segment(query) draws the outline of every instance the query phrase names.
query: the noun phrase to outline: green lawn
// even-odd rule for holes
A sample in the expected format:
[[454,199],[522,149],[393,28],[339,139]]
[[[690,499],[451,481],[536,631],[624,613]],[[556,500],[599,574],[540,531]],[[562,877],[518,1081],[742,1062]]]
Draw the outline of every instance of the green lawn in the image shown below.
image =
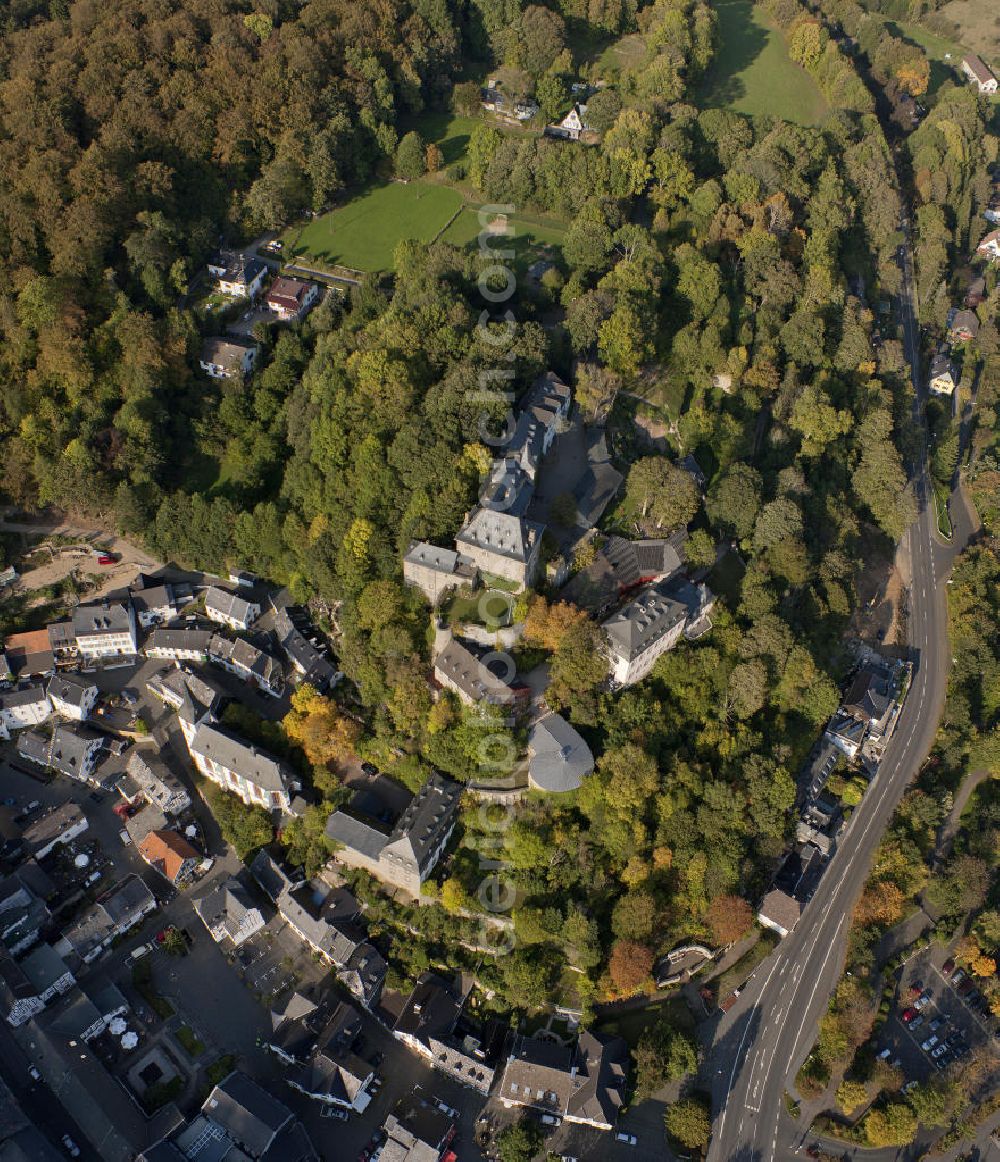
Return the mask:
[[[522,214],[517,214],[508,221],[514,231],[513,235],[499,239],[496,245],[514,249],[519,255],[528,248],[543,245],[561,246],[565,231],[565,225],[554,219]],[[476,208],[466,207],[443,233],[442,240],[456,246],[463,247],[476,241],[482,229]]]
[[430,243],[462,205],[461,195],[450,187],[423,181],[405,183],[395,182],[374,186],[348,203],[314,220],[300,231],[290,247],[296,256],[307,256],[323,263],[374,272],[392,269],[394,250],[400,241],[408,238]]
[[698,103],[705,107],[726,108],[752,116],[767,115],[804,125],[818,125],[828,113],[828,106],[813,79],[789,58],[783,36],[751,0],[717,0],[719,45],[713,66],[698,91]]

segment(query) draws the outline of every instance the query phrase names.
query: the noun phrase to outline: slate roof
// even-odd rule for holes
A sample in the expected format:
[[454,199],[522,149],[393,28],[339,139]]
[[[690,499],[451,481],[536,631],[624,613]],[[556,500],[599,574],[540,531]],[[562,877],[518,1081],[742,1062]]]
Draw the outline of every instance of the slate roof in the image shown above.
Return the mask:
[[412,799],[398,820],[383,854],[383,858],[413,863],[422,870],[444,835],[453,824],[462,792],[461,785],[434,772]]
[[45,687],[41,683],[0,691],[0,709],[11,709],[17,707],[33,705],[47,701],[47,695]]
[[66,801],[50,812],[42,816],[29,826],[23,833],[24,842],[31,848],[39,848],[47,846],[52,840],[56,839],[65,831],[85,820],[85,813],[74,801]]
[[131,632],[131,624],[128,604],[121,601],[106,601],[85,605],[78,605],[72,612],[73,627],[77,638]]
[[133,749],[127,763],[128,776],[134,781],[139,791],[151,802],[162,809],[167,800],[179,795],[190,802],[190,797],[182,782],[178,779],[157,754]]
[[202,1107],[202,1112],[225,1129],[228,1134],[254,1157],[261,1158],[276,1136],[293,1119],[289,1109],[242,1072],[235,1070],[212,1090]]
[[454,573],[461,557],[456,551],[434,545],[427,542],[412,542],[404,558],[404,562],[419,565],[449,575]]
[[529,779],[541,790],[551,792],[565,792],[578,789],[584,778],[594,770],[594,758],[585,741],[571,725],[558,714],[551,713],[536,721],[529,734]]
[[326,836],[330,839],[373,860],[377,860],[389,838],[374,827],[340,810],[335,810],[328,818],[325,830]]
[[281,894],[290,886],[291,881],[278,864],[265,849],[261,849],[255,856],[250,865],[251,874],[268,897],[276,903]]
[[930,366],[930,378],[933,379],[946,374],[952,374],[952,365],[949,353],[937,352],[932,358]]
[[148,588],[130,589],[130,598],[136,610],[146,613],[153,613],[164,609],[173,610],[176,606],[173,587],[169,584],[165,584]]
[[785,892],[778,889],[773,889],[764,897],[759,912],[760,917],[773,921],[788,932],[792,930],[800,917],[802,909],[801,903]]
[[510,687],[481,661],[477,653],[460,639],[452,637],[434,660],[435,669],[458,686],[460,690],[475,702],[486,700],[495,704],[509,702],[513,696]]
[[864,668],[856,676],[844,701],[844,707],[848,712],[873,721],[880,720],[892,704],[893,699],[887,682],[872,671]]
[[275,631],[281,647],[298,670],[302,672],[304,680],[310,683],[321,691],[330,683],[336,672],[335,668],[321,650],[316,647],[294,623],[288,610],[284,607],[277,610],[274,621]]
[[217,634],[212,636],[208,651],[211,659],[230,664],[242,673],[255,677],[269,687],[279,686],[284,679],[284,672],[280,662],[268,653],[259,649],[244,638],[228,639]]
[[193,902],[193,907],[206,926],[214,928],[221,925],[232,940],[238,935],[243,920],[249,912],[261,912],[243,883],[236,877],[218,883],[208,892]]
[[37,994],[41,994],[63,977],[69,969],[61,957],[49,944],[38,944],[20,963],[20,967],[35,989]]
[[991,80],[995,79],[993,74],[978,55],[970,53],[963,58],[963,62],[975,76],[976,81],[980,84],[986,84]]
[[471,514],[463,527],[456,536],[456,543],[465,544],[489,551],[514,561],[525,563],[529,560],[535,545],[544,531],[544,525],[514,515],[477,506]]
[[249,618],[251,605],[255,605],[236,593],[225,590],[217,586],[210,586],[205,593],[205,609],[209,616],[214,612],[225,618],[231,618],[243,624],[247,624]]
[[687,617],[686,606],[651,587],[639,595],[619,611],[602,623],[616,655],[631,660],[637,657]]
[[154,896],[141,878],[135,874],[130,874],[100,898],[97,902],[111,920],[117,924],[135,912],[156,902]]
[[408,1035],[427,1044],[431,1037],[444,1038],[453,1031],[463,1007],[454,996],[443,979],[432,973],[424,973],[416,983],[393,1027],[394,1032]]
[[282,763],[265,752],[214,725],[203,724],[198,726],[192,738],[190,750],[211,760],[226,768],[234,771],[268,791],[285,792],[287,788],[287,774]]
[[96,684],[88,678],[70,673],[57,673],[50,679],[47,692],[51,698],[56,698],[63,702],[78,708],[82,707],[92,691],[96,688]]
[[207,653],[210,640],[214,635],[211,630],[176,628],[156,628],[149,636],[146,647],[147,652],[152,649],[189,650]]
[[967,332],[975,338],[978,334],[980,327],[979,317],[974,311],[966,309],[955,311],[949,322],[949,329],[954,332]]

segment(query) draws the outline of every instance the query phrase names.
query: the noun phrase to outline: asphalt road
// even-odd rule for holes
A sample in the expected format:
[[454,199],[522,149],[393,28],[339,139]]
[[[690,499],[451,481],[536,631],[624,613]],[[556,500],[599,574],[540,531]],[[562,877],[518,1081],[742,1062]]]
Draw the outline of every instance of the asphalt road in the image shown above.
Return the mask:
[[[879,841],[908,783],[915,775],[931,747],[944,702],[950,654],[947,636],[945,585],[955,550],[937,541],[924,458],[913,472],[921,513],[906,535],[912,563],[909,640],[914,669],[912,685],[874,782],[856,811],[799,923],[771,957],[761,965],[735,1005],[720,1021],[708,1059],[716,1117],[709,1153],[709,1162],[769,1162],[801,1156],[804,1130],[785,1113],[784,1094],[814,1044],[820,1019],[842,970],[849,917],[866,878]],[[919,416],[923,399],[912,284],[912,257],[907,246],[901,307],[906,353],[915,390],[913,410]]]

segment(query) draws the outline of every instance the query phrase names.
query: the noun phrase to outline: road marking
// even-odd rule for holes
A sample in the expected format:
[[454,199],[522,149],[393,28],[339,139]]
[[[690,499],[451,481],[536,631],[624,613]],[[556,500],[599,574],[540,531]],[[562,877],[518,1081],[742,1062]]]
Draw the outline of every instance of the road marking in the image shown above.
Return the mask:
[[795,1057],[798,1043],[808,1012],[809,1007],[813,1000],[827,963],[839,937],[839,933],[846,917],[842,915],[838,922],[823,961],[817,974],[809,999],[803,1011],[803,1016],[791,1048],[790,1061]]
[[[736,1073],[747,1036],[753,1023],[753,1008],[751,1008],[743,1035],[738,1046],[729,1080],[724,1097],[722,1109],[722,1115],[720,1120],[718,1138],[722,1138],[728,1107],[728,1099],[733,1087]],[[770,981],[782,958],[780,952],[765,981],[760,996],[764,994]]]

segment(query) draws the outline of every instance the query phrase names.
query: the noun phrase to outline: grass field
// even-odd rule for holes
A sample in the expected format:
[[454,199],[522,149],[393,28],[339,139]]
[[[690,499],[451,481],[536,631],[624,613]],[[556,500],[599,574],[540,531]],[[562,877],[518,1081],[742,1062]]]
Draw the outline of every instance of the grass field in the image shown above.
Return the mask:
[[[511,248],[519,252],[529,247],[543,245],[560,245],[565,234],[565,226],[557,220],[524,214],[519,214],[509,218],[509,225],[513,227],[514,233],[496,244]],[[466,206],[442,234],[442,241],[461,247],[471,244],[478,238],[481,229],[477,209]]]
[[374,186],[345,205],[312,221],[299,232],[290,247],[295,256],[307,255],[322,262],[368,271],[381,271],[392,269],[394,249],[400,241],[408,238],[430,243],[462,205],[462,195],[448,186],[418,181],[405,184],[395,182]]
[[[481,229],[475,205],[463,207],[463,193],[449,184],[445,172],[407,183],[389,182],[372,186],[346,204],[301,227],[286,232],[285,253],[312,259],[324,264],[371,272],[392,270],[394,250],[400,241],[408,238],[428,243],[441,234],[443,240],[460,247],[474,243]],[[444,112],[427,114],[406,128],[418,129],[425,141],[436,143],[442,151],[446,167],[464,159],[471,134],[479,120]],[[560,245],[566,229],[562,222],[539,216],[519,215],[512,219],[515,235],[507,244],[520,255],[539,245]]]
[[981,56],[987,64],[1000,67],[1000,22],[995,0],[951,0],[940,9],[940,15],[958,26],[962,42]]
[[752,116],[768,115],[803,125],[817,125],[826,117],[828,106],[812,78],[789,58],[782,34],[750,0],[718,0],[715,6],[718,13],[719,44],[714,63],[698,92],[698,103],[704,107],[726,108]]

